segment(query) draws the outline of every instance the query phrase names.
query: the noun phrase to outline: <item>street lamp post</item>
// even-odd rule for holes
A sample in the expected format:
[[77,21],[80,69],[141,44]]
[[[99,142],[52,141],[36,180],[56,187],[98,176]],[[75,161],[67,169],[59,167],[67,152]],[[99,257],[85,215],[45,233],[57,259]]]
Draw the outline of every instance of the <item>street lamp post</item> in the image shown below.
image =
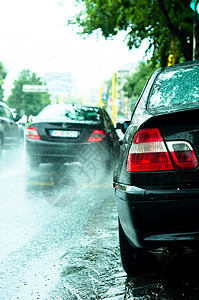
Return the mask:
[[194,16],[193,34],[193,60],[198,60],[199,58],[199,17],[197,13],[195,13]]
[[114,122],[115,116],[115,74],[114,72],[112,79],[112,118]]
[[190,5],[191,9],[194,11],[194,15],[193,32],[193,60],[198,60],[199,58],[199,0],[191,0]]

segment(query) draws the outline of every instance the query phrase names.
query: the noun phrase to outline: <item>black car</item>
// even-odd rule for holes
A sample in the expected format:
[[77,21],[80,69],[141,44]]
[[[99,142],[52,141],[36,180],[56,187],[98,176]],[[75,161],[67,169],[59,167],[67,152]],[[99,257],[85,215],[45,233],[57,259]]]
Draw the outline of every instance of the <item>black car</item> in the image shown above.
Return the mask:
[[95,169],[100,168],[102,163],[103,163],[108,169],[117,158],[119,153],[119,144],[118,137],[111,119],[108,114],[103,108],[97,107],[66,104],[52,104],[44,108],[38,115],[35,121],[27,128],[26,146],[26,150],[29,161],[32,167],[37,167],[41,163],[64,163],[79,162],[84,165],[93,162]]
[[168,255],[172,256],[194,250],[198,251],[199,247],[199,120],[199,61],[196,61],[159,69],[152,75],[138,100],[129,123],[117,124],[117,127],[121,127],[124,133],[124,137],[120,142],[121,146],[119,162],[114,172],[113,182],[119,219],[119,235],[122,264],[127,274],[135,274],[142,271],[149,264],[157,261],[158,256]]
[[14,118],[10,109],[4,102],[0,102],[0,154],[1,154],[3,149],[8,149],[14,147],[15,147],[21,144],[23,137],[19,126],[17,122],[21,117],[17,115],[15,118]]

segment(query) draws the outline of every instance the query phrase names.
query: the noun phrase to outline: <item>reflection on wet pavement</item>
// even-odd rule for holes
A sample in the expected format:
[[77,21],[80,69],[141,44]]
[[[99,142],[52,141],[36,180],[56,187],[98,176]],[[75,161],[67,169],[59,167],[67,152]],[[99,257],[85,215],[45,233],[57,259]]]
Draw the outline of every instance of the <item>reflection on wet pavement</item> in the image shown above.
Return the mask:
[[1,165],[0,182],[1,186],[0,193],[1,204],[0,217],[0,282],[0,299],[5,300],[21,299],[42,300],[105,299],[109,300],[132,299],[161,299],[165,300],[178,299],[199,299],[199,255],[195,254],[186,257],[176,258],[172,261],[162,261],[157,271],[132,278],[127,277],[121,266],[119,250],[117,216],[112,186],[112,179],[110,175],[103,180],[85,180],[77,165],[41,165],[39,170],[33,171],[26,168],[24,152],[16,153],[5,153]]
[[104,299],[105,295],[108,299],[114,292],[114,298],[117,294],[121,296],[124,291],[125,274],[121,268],[119,255],[116,212],[113,200],[109,198],[112,193],[108,193],[109,197],[105,199],[106,201],[98,210],[97,214],[94,214],[87,223],[81,235],[67,247],[67,252],[62,256],[63,266],[62,276],[60,285],[55,290],[52,294],[50,299],[54,299],[56,294],[61,299]]
[[43,195],[43,199],[52,205],[59,206],[64,206],[70,204],[72,200],[74,200],[77,194],[78,186],[77,182],[69,173],[69,169],[64,167],[54,170],[51,168],[56,166],[52,166],[47,166],[50,168],[41,168],[39,172],[34,171],[34,172],[29,174],[26,179],[26,189],[27,193],[32,192],[36,193],[41,192]]

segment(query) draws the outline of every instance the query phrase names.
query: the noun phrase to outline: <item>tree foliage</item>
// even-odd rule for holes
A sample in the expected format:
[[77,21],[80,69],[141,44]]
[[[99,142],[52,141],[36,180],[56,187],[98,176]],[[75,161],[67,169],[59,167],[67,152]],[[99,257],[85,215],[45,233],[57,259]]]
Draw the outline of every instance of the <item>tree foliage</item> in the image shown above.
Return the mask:
[[7,72],[5,68],[2,63],[1,61],[0,63],[0,101],[2,101],[4,96],[3,84],[5,77],[6,79],[7,73]]
[[84,3],[85,10],[80,12],[74,19],[69,21],[69,24],[73,24],[77,23],[81,29],[80,34],[90,34],[99,29],[101,30],[103,36],[106,38],[116,35],[118,32],[123,30],[127,32],[127,44],[130,49],[134,47],[138,48],[143,40],[148,39],[149,41],[149,46],[148,50],[152,49],[153,53],[152,60],[155,64],[160,63],[161,67],[167,65],[168,56],[171,54],[175,55],[175,62],[192,60],[193,34],[193,13],[189,7],[190,1],[184,0],[126,0],[76,0],[80,3]]
[[132,105],[139,97],[146,83],[153,72],[154,71],[151,64],[142,62],[140,62],[135,72],[130,76],[126,78],[126,82],[123,87],[123,91],[125,92],[125,96],[127,96],[130,100],[131,98]]
[[10,107],[15,108],[17,113],[20,114],[22,111],[28,117],[31,115],[37,115],[41,110],[43,108],[47,105],[50,104],[50,96],[47,92],[43,93],[39,92],[24,92],[23,89],[23,85],[43,85],[45,84],[43,80],[39,77],[37,77],[36,73],[31,73],[31,71],[29,70],[23,70],[19,75],[18,79],[14,81],[14,87],[10,96],[8,97],[7,102]]

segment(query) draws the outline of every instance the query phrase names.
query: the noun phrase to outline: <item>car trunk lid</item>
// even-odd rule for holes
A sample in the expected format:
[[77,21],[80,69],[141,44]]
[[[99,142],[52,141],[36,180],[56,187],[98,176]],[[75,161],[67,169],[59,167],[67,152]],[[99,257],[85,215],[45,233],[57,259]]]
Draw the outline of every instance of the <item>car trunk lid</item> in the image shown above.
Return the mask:
[[101,130],[102,128],[101,124],[95,124],[77,123],[69,122],[71,123],[64,122],[66,123],[60,122],[39,122],[31,125],[35,126],[39,135],[41,140],[45,141],[66,143],[87,142],[89,138],[95,130]]
[[[199,155],[199,120],[198,122],[199,109],[194,109],[192,110],[182,111],[174,113],[167,113],[163,115],[153,117],[144,124],[144,128],[146,126],[158,127],[162,137],[165,142],[166,147],[169,154],[172,162],[176,171],[180,176],[184,178],[195,179],[199,178],[199,169],[198,165]],[[184,160],[190,161],[194,159],[196,161],[191,165],[183,163],[183,159]],[[182,161],[182,165],[178,161]],[[185,157],[187,155],[190,157]],[[195,156],[195,158],[192,157]]]

